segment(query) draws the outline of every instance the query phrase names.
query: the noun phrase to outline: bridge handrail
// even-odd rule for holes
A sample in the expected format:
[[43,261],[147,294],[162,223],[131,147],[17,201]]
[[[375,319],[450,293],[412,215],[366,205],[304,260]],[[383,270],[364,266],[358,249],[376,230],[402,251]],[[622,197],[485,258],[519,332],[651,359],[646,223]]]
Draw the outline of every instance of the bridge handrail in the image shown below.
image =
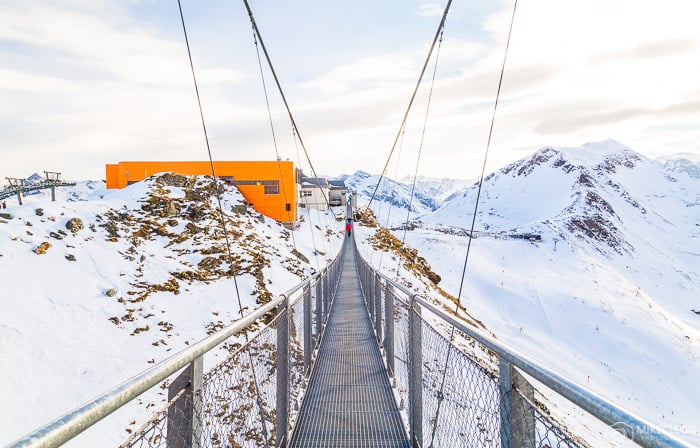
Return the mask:
[[355,244],[355,249],[358,259],[377,275],[407,296],[409,308],[415,303],[470,337],[497,355],[500,361],[508,363],[516,367],[606,424],[621,432],[627,429],[633,429],[627,436],[642,447],[651,448],[674,447],[692,448],[693,446],[640,417],[626,410],[571,380],[540,364],[521,352],[468,325],[467,323],[440,309],[417,294],[374,268],[362,255]]
[[140,373],[120,385],[77,408],[30,434],[10,444],[12,448],[26,447],[39,448],[60,446],[81,433],[85,430],[141,394],[166,379],[174,373],[236,334],[284,302],[286,296],[282,295],[212,335]]
[[542,365],[516,350],[482,333],[447,313],[440,310],[419,296],[414,296],[414,300],[421,306],[491,350],[501,359],[512,364],[546,386],[577,405],[608,425],[622,424],[621,429],[628,428],[633,428],[631,439],[644,447],[693,447],[642,418],[620,407],[588,389]]
[[287,302],[287,307],[291,307],[303,299],[303,294],[291,301],[287,300],[295,293],[326,275],[342,256],[343,250],[318,273],[291,288],[271,301],[209,336],[140,373],[130,379],[38,429],[9,444],[6,448],[43,448],[58,447],[72,439],[115,411],[213,349],[230,337],[234,336],[268,313]]

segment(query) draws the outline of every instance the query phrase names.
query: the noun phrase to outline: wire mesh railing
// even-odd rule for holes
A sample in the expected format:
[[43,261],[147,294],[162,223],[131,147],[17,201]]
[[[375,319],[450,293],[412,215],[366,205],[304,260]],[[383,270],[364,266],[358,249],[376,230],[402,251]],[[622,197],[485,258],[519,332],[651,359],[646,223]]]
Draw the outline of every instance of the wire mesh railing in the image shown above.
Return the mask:
[[[166,404],[119,446],[125,448],[165,447],[170,448],[279,447],[286,446],[288,433],[295,420],[340,275],[344,253],[342,249],[337,258],[318,274],[230,325],[151,368],[101,396],[11,444],[7,448],[32,447],[57,447],[74,438],[110,414],[156,386],[167,389],[168,397]],[[203,372],[204,356],[222,346],[229,352],[225,359],[207,371]]]
[[[572,434],[545,403],[550,398],[565,402],[607,429],[610,438],[629,439],[644,447],[687,447],[691,445],[598,396],[473,328],[450,313],[416,295],[410,290],[376,271],[357,251],[357,261],[363,293],[370,316],[384,316],[373,320],[377,340],[384,353],[387,369],[394,385],[409,431],[412,445],[416,447],[440,447],[459,446],[482,447],[589,447],[586,434]],[[533,383],[545,390],[548,395],[534,388]]]

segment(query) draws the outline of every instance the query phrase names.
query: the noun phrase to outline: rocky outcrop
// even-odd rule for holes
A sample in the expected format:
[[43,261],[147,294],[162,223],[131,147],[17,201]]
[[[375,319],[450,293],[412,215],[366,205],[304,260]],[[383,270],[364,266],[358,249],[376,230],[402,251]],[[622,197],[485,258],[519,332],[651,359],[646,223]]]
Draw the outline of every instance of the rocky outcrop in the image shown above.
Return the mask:
[[66,228],[72,232],[74,234],[78,233],[78,232],[84,228],[84,226],[83,221],[79,218],[72,218],[68,220],[66,224]]
[[46,253],[49,248],[51,248],[51,244],[48,242],[43,242],[33,250],[34,253],[38,255],[42,255]]

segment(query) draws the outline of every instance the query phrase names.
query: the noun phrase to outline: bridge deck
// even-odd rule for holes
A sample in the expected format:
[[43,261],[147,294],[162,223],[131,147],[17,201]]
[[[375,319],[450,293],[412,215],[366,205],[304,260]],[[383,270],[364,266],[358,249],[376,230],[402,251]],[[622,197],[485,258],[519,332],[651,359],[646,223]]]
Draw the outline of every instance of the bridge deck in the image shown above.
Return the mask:
[[302,404],[298,420],[290,441],[290,447],[410,447],[408,442],[377,343],[374,337],[368,313],[363,301],[352,245],[346,244],[344,265],[336,295],[307,392]]

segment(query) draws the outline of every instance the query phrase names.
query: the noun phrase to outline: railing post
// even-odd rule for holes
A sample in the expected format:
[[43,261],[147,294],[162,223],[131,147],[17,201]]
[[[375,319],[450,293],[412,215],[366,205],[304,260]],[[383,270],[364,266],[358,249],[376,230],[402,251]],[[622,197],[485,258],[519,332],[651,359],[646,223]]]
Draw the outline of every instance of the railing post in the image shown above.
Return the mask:
[[376,273],[375,278],[375,328],[376,332],[377,340],[381,348],[382,342],[382,327],[381,323],[382,319],[381,306],[381,279],[379,273]]
[[322,277],[320,274],[317,279],[316,286],[316,298],[315,296],[316,304],[316,338],[317,336],[316,344],[318,344],[321,335],[323,320],[323,308],[322,285]]
[[420,310],[418,305],[415,301],[415,296],[411,295],[409,306],[409,396],[409,421],[412,447],[421,447],[423,443],[422,418],[422,346]]
[[388,373],[390,377],[394,377],[394,306],[390,283],[387,280],[385,287],[385,331],[384,344]]
[[312,328],[311,293],[310,280],[304,288],[303,307],[303,311],[304,327],[303,331],[304,337],[304,371],[306,376],[309,376],[309,371],[313,347],[312,340]]
[[534,389],[520,373],[509,362],[499,359],[499,368],[500,414],[501,426],[500,431],[502,448],[532,448],[536,446],[535,427],[535,419],[534,410],[529,403],[520,396],[519,391],[532,403],[534,403]]
[[367,280],[367,273],[368,269],[366,264],[363,262],[359,264],[361,265],[361,270],[360,277],[361,275],[362,288],[365,295],[367,294],[367,287],[368,289]]
[[201,414],[202,406],[200,393],[202,386],[203,366],[202,357],[199,357],[186,367],[184,371],[174,380],[168,388],[168,400],[171,401],[182,389],[187,390],[168,408],[167,421],[167,433],[166,444],[168,448],[196,448],[200,447],[201,429]]
[[370,322],[374,322],[375,312],[375,302],[374,298],[375,288],[374,289],[375,277],[374,272],[370,269],[368,269],[368,283],[367,300],[367,304],[369,309],[370,317]]
[[336,271],[336,267],[338,267],[334,264],[331,266],[329,278],[330,279],[329,294],[331,297],[333,294],[335,287]]
[[330,292],[329,281],[329,272],[327,268],[323,272],[323,289],[324,311],[324,321],[327,320],[329,312],[330,304],[330,297],[329,290]]
[[275,427],[276,439],[276,447],[286,447],[287,443],[289,394],[289,381],[290,377],[289,366],[289,324],[290,314],[288,308],[288,299],[286,298],[278,307],[277,328],[277,357],[276,361],[277,365],[276,415]]

